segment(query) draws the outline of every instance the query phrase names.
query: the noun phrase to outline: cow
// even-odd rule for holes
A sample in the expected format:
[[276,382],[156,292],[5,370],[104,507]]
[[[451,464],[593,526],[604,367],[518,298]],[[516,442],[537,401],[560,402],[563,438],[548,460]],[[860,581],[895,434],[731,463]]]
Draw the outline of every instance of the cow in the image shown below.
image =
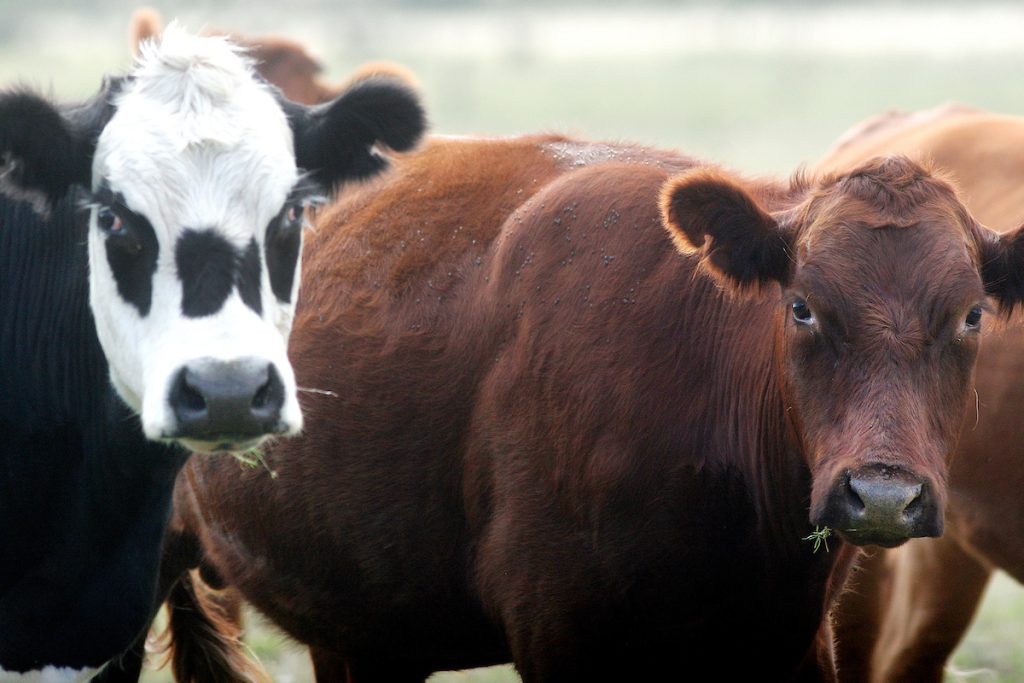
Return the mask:
[[129,75],[107,79],[95,97],[78,105],[56,104],[22,87],[0,92],[0,157],[7,196],[0,198],[0,546],[0,681],[83,681],[130,646],[156,609],[159,562],[174,481],[189,452],[245,452],[272,438],[295,435],[303,426],[294,374],[285,352],[298,291],[304,208],[342,183],[363,179],[383,169],[386,149],[409,149],[423,131],[424,114],[416,96],[403,83],[368,79],[330,103],[312,109],[288,102],[256,75],[249,60],[224,39],[195,37],[172,23],[161,41],[147,46]]
[[[1024,435],[1019,413],[1024,401],[1024,332],[1017,323],[990,328],[983,335],[975,382],[976,409],[968,411],[950,474],[946,534],[940,539],[914,540],[895,552],[869,554],[860,560],[853,589],[843,596],[836,615],[840,672],[844,681],[942,681],[944,665],[968,629],[994,569],[1002,569],[1018,581],[1024,581],[1024,500],[1021,484]],[[971,211],[996,231],[1008,233],[1024,222],[1024,157],[1018,152],[1024,145],[1024,118],[987,112],[959,104],[950,104],[914,113],[890,112],[854,126],[818,164],[819,169],[846,169],[879,152],[903,153],[927,159],[953,174]]]
[[261,466],[244,471],[225,459],[194,457],[178,477],[163,578],[181,588],[169,609],[178,681],[238,680],[233,672],[203,668],[230,659],[226,639],[206,639],[216,619],[197,620],[204,584],[237,592],[291,636],[309,645],[318,681],[421,681],[432,672],[513,661],[524,681],[657,680],[668,671],[700,679],[831,680],[833,666],[823,616],[859,545],[891,546],[942,532],[947,462],[968,404],[978,337],[986,310],[1009,310],[1023,297],[1018,232],[999,238],[968,215],[947,182],[902,157],[877,159],[843,174],[783,181],[752,181],[674,152],[545,135],[505,139],[438,138],[395,164],[394,173],[322,211],[304,253],[305,276],[290,351],[300,384],[318,390],[301,396],[307,427],[301,437],[264,448]]

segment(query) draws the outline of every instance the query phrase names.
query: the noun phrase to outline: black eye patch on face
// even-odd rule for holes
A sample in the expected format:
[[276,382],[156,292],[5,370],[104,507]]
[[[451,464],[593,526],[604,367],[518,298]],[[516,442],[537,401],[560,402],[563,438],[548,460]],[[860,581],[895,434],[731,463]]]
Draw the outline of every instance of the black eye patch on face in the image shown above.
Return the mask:
[[305,208],[323,202],[322,188],[307,179],[303,179],[293,188],[280,212],[267,225],[265,244],[268,273],[273,294],[281,303],[290,303],[294,281],[296,275],[298,258],[301,248]]
[[119,293],[123,300],[136,307],[142,317],[147,316],[152,303],[153,279],[157,266],[159,244],[152,226],[146,217],[128,208],[122,194],[113,192],[105,180],[86,200],[86,205],[97,208],[97,229],[103,234],[106,257]]
[[220,310],[236,286],[244,303],[258,315],[262,315],[261,289],[262,266],[256,241],[252,238],[245,249],[239,250],[213,229],[186,229],[178,240],[175,249],[175,259],[178,275],[182,285],[182,312],[186,317],[197,318],[215,314]]

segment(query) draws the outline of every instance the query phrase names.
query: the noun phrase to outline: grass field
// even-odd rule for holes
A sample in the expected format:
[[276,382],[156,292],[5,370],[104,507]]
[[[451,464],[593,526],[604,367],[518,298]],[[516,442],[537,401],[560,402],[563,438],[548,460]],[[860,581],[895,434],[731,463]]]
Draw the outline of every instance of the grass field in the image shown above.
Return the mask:
[[[685,151],[749,173],[789,173],[820,155],[843,130],[862,118],[887,109],[919,109],[954,100],[999,111],[1024,113],[1024,88],[1019,87],[1024,55],[1024,8],[1009,3],[817,4],[716,3],[674,6],[561,4],[523,5],[496,0],[477,10],[471,2],[449,3],[438,9],[400,7],[389,3],[296,1],[287,4],[197,1],[175,4],[185,26],[226,28],[253,33],[281,32],[306,41],[325,63],[325,77],[339,79],[365,60],[386,58],[403,62],[420,77],[435,132],[506,134],[544,130],[564,131],[594,138],[626,139]],[[104,73],[128,65],[126,30],[131,3],[72,4],[46,1],[29,4],[0,0],[0,83],[20,81],[48,88],[61,97],[88,96]],[[1002,575],[991,586],[979,618],[954,659],[949,681],[1024,681],[1024,590]],[[308,657],[266,626],[253,627],[251,645],[280,683],[310,681]],[[433,683],[516,681],[509,667],[434,676]],[[170,680],[165,672],[147,672],[147,683]],[[174,16],[168,3],[155,3],[166,17]]]

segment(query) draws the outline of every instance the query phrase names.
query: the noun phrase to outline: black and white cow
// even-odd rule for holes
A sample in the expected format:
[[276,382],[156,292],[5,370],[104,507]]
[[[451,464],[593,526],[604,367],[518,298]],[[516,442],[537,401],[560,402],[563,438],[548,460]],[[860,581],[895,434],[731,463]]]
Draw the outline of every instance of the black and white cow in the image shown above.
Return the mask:
[[[295,434],[303,425],[286,348],[298,288],[303,214],[313,189],[369,176],[385,167],[379,148],[408,149],[419,140],[425,119],[415,94],[401,83],[373,78],[359,83],[330,103],[312,109],[289,103],[257,78],[244,55],[221,38],[195,37],[171,25],[160,44],[147,47],[130,75],[106,81],[96,98],[78,106],[59,106],[24,90],[0,94],[0,155],[5,186],[20,196],[0,199],[0,681],[44,683],[85,680],[130,646],[148,622],[154,607],[159,556],[174,479],[190,450],[211,452],[249,449],[271,434]],[[23,197],[32,197],[45,214],[37,215]]]

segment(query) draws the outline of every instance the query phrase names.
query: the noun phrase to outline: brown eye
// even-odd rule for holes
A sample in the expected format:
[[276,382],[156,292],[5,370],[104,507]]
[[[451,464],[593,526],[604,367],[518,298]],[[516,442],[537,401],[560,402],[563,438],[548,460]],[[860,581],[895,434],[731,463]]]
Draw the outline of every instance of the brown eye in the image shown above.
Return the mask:
[[981,306],[975,306],[970,310],[965,319],[965,326],[970,329],[976,329],[979,327],[983,312]]
[[792,312],[794,320],[798,323],[807,325],[813,323],[814,317],[809,307],[803,299],[798,299],[792,303]]
[[109,207],[101,207],[97,213],[97,223],[99,228],[103,231],[110,234],[117,234],[121,232],[123,228],[123,224],[121,218],[116,215]]
[[301,204],[291,204],[286,207],[284,211],[281,227],[285,230],[295,230],[301,228],[303,220],[303,210]]

